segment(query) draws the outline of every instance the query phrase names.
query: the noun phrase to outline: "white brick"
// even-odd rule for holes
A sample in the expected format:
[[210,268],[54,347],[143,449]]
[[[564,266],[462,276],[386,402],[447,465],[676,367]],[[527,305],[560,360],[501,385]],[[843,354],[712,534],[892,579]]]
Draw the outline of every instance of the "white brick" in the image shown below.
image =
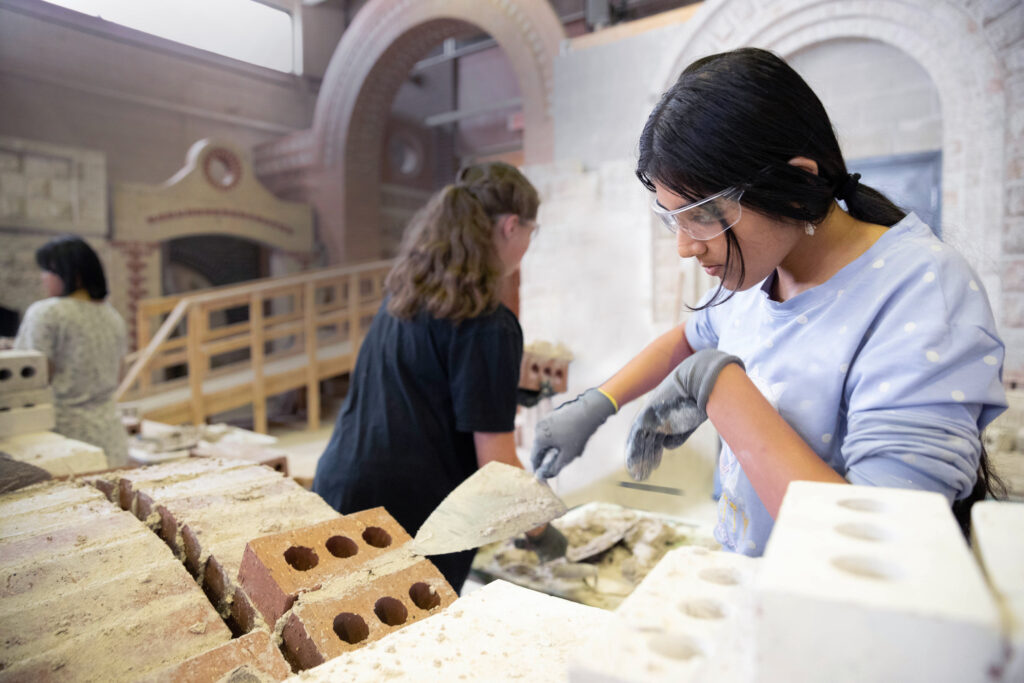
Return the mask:
[[975,554],[982,565],[990,586],[1000,605],[1005,633],[1010,646],[1007,659],[1002,668],[1002,681],[1024,681],[1024,503],[981,501],[972,507],[972,536]]
[[1001,658],[1002,646],[998,611],[943,496],[928,492],[793,481],[789,486],[756,579],[756,670],[760,681],[820,681],[824,671],[832,683],[874,680],[924,681],[984,679]]
[[41,353],[36,351],[14,350],[0,351],[0,393],[18,392],[44,388],[48,385],[47,358]]
[[0,452],[8,453],[16,460],[34,465],[56,476],[98,471],[108,468],[106,456],[101,448],[51,432],[45,431],[0,439]]
[[44,388],[17,392],[0,393],[0,412],[18,408],[27,408],[47,404],[51,404],[54,402],[53,391],[49,386]]
[[667,554],[617,610],[614,624],[575,652],[571,660],[570,681],[671,681],[675,682],[712,681],[716,683],[745,683],[753,679],[752,608],[751,588],[759,559],[694,546],[677,549]]
[[55,418],[53,405],[45,404],[26,408],[17,408],[0,411],[0,438],[5,438],[53,429],[55,425]]

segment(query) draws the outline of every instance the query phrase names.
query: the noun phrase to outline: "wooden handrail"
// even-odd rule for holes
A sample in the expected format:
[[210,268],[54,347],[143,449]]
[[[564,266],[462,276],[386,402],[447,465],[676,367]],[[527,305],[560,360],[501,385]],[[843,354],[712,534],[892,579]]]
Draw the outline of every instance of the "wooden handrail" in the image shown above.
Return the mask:
[[[283,390],[305,386],[310,425],[317,426],[320,380],[350,371],[365,329],[365,321],[380,305],[383,281],[393,262],[375,261],[366,263],[328,268],[142,301],[138,305],[139,339],[146,347],[133,353],[131,366],[115,393],[115,399],[138,401],[139,410],[172,422],[199,422],[220,411],[252,403],[257,431],[266,430],[266,397]],[[155,371],[179,366],[181,375],[169,376]],[[247,360],[223,355],[248,348]],[[232,310],[247,309],[247,320],[236,320]],[[303,371],[293,362],[299,354],[306,357]],[[297,346],[275,343],[296,336]],[[152,325],[167,315],[151,338]],[[342,336],[340,327],[347,323],[348,335]],[[180,393],[180,388],[188,387],[188,399]]]
[[179,301],[149,343],[144,351],[139,355],[138,359],[134,362],[115,392],[115,401],[119,401],[135,382],[139,375],[146,367],[157,350],[181,321],[189,306],[189,300],[186,296]]

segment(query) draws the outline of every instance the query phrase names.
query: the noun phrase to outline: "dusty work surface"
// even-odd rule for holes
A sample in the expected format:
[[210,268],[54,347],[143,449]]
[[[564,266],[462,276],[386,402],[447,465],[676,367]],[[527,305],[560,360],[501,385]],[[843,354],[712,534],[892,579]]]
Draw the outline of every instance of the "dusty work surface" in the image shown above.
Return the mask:
[[606,626],[613,617],[610,613],[539,593],[501,581],[495,581],[454,603],[445,611],[413,624],[361,649],[341,656],[289,680],[294,681],[370,681],[393,680],[418,681],[566,681],[570,653]]
[[552,523],[565,534],[569,542],[566,558],[540,565],[535,552],[515,547],[514,538],[480,548],[472,568],[484,577],[501,579],[591,606],[613,609],[634,589],[669,550],[686,545],[695,545],[714,549],[719,547],[706,531],[686,522],[606,503],[590,503],[573,509]]

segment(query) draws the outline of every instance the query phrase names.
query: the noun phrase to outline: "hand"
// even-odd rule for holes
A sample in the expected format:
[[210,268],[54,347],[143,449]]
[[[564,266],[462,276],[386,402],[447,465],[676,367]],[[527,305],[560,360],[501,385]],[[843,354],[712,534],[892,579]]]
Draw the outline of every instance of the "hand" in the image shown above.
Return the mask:
[[567,538],[556,528],[550,524],[546,524],[541,532],[535,535],[526,534],[523,539],[516,539],[514,543],[515,547],[534,551],[542,564],[565,556],[568,546]]
[[581,455],[587,440],[607,418],[616,412],[616,408],[610,399],[598,390],[591,388],[571,401],[562,405],[538,423],[530,461],[538,478],[549,478],[555,476],[570,462]]
[[627,442],[627,469],[633,480],[645,480],[660,465],[663,449],[680,447],[707,418],[706,406],[719,374],[730,363],[744,364],[739,358],[714,349],[704,349],[693,354],[677,366],[649,395],[646,405],[634,421]]

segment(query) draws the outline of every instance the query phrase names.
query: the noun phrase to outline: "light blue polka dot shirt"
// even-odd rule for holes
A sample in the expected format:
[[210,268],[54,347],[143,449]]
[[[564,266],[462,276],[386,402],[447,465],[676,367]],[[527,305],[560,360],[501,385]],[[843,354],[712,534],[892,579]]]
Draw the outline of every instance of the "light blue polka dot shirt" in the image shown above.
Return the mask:
[[[980,431],[1007,407],[1001,379],[1005,347],[997,334],[990,304],[977,276],[960,253],[940,241],[916,215],[910,214],[884,234],[871,248],[824,283],[785,302],[772,301],[768,294],[774,276],[719,305],[694,313],[685,330],[694,350],[715,347],[744,359],[748,375],[773,406],[823,460],[851,483],[927,490],[944,494],[950,502],[968,496],[974,484],[980,456]],[[774,523],[729,447],[724,444],[719,463],[722,486],[716,537],[726,548],[748,555],[761,555]]]

